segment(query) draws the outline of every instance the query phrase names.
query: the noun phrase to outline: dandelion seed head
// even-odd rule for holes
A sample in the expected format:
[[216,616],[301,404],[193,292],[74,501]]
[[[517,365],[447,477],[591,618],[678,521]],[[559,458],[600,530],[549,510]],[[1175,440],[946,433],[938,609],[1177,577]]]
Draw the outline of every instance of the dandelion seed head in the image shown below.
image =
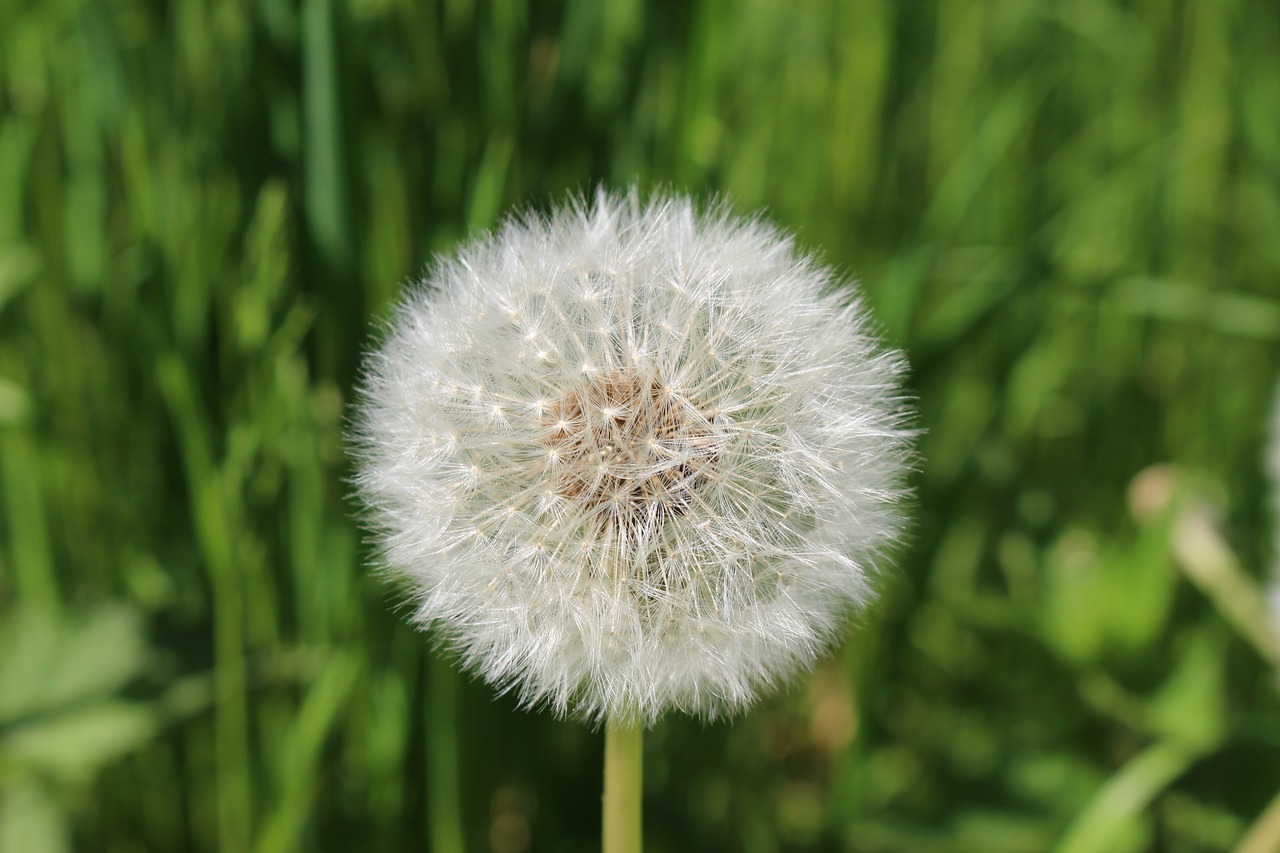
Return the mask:
[[912,437],[900,384],[906,362],[870,333],[865,309],[837,279],[773,228],[719,209],[702,214],[682,196],[641,202],[633,191],[514,220],[459,250],[406,295],[380,348],[368,358],[354,439],[359,466],[357,481],[389,573],[409,583],[416,623],[437,633],[473,671],[530,705],[548,705],[562,715],[650,723],[670,709],[713,718],[733,713],[811,664],[834,641],[848,613],[869,603],[876,569],[902,530],[901,502]]

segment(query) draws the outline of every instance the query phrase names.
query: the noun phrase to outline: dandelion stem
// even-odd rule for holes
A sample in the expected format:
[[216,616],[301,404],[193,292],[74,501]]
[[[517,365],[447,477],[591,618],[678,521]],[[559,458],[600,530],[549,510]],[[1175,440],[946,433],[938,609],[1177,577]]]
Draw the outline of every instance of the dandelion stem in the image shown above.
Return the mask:
[[643,728],[639,725],[617,724],[610,720],[606,729],[604,770],[603,853],[642,853],[642,822]]

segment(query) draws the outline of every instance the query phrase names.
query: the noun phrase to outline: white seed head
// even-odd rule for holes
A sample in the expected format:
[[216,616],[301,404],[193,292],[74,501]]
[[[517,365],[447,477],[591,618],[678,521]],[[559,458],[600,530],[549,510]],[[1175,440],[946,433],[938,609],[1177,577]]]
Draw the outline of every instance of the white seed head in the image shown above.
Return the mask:
[[718,210],[702,215],[682,196],[641,202],[633,191],[514,220],[443,261],[402,302],[386,340],[368,359],[355,435],[359,492],[369,508],[388,571],[409,581],[418,625],[436,631],[472,670],[531,705],[547,704],[563,715],[651,723],[669,708],[713,718],[742,709],[764,691],[811,665],[836,637],[847,613],[871,600],[873,569],[899,534],[910,439],[900,381],[906,362],[871,335],[865,310],[833,276],[771,227]]

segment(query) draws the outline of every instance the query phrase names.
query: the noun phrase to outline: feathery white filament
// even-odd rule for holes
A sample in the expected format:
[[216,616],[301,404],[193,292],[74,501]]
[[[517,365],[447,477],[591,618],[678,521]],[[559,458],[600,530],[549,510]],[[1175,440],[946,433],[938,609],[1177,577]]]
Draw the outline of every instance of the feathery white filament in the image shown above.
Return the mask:
[[386,566],[413,585],[416,622],[439,632],[473,670],[531,704],[548,703],[562,714],[651,722],[669,708],[712,717],[740,710],[766,688],[810,665],[834,638],[847,611],[869,601],[872,566],[902,529],[898,508],[911,440],[899,384],[905,361],[870,335],[862,307],[833,294],[833,273],[797,252],[790,240],[764,224],[718,212],[701,216],[685,197],[640,202],[633,191],[510,222],[442,263],[404,300],[383,346],[369,359],[357,429],[358,486],[379,532]]

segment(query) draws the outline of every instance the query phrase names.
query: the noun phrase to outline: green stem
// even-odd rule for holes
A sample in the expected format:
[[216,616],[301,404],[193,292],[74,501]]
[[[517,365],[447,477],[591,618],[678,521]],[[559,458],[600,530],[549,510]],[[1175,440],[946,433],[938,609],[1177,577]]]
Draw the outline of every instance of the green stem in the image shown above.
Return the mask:
[[610,721],[606,728],[604,774],[603,831],[603,853],[642,853],[642,820],[643,728],[639,725],[630,726],[616,724]]

